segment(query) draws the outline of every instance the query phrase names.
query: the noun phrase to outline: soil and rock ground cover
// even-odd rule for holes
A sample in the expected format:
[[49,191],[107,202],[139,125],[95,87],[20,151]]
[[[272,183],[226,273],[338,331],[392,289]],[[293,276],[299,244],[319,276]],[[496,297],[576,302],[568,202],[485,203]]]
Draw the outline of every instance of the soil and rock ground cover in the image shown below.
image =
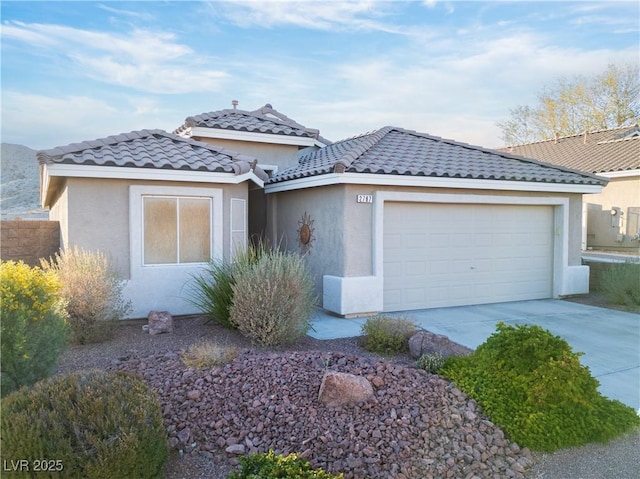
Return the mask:
[[[61,358],[58,373],[90,368],[130,371],[143,377],[159,394],[165,421],[173,448],[165,473],[165,478],[224,478],[237,464],[238,454],[270,450],[300,453],[315,466],[331,472],[344,472],[346,477],[516,477],[545,478],[547,469],[557,473],[563,466],[555,458],[565,462],[578,461],[581,448],[574,454],[532,455],[509,441],[500,430],[483,416],[476,404],[442,378],[415,369],[413,360],[407,355],[384,357],[364,351],[357,338],[321,341],[307,337],[288,347],[254,348],[239,333],[221,328],[200,317],[177,318],[173,334],[150,336],[142,331],[143,322],[129,322],[118,327],[114,338],[105,343],[73,346]],[[355,406],[327,407],[317,401],[321,378],[326,370],[349,372],[367,377],[375,387],[375,402]],[[189,346],[204,340],[213,340],[222,346],[240,348],[240,354],[229,365],[210,368],[190,368],[180,359]],[[621,448],[637,446],[636,433],[620,441]],[[605,446],[593,445],[589,454],[607,455]]]

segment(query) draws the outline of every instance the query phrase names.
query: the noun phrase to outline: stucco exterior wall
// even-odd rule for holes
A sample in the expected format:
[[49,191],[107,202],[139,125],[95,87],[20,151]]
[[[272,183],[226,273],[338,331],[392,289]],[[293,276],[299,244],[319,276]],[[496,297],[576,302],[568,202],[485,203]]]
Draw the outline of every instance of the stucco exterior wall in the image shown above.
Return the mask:
[[[193,272],[197,272],[202,266],[183,265],[145,268],[145,273],[140,273],[140,265],[132,264],[130,220],[131,222],[130,191],[132,186],[174,188],[214,189],[222,192],[221,221],[223,258],[228,259],[231,254],[231,199],[244,200],[244,205],[248,206],[248,192],[247,183],[237,184],[216,184],[81,178],[69,178],[51,208],[51,219],[61,221],[62,249],[75,245],[87,250],[104,252],[118,269],[123,279],[127,280],[125,294],[132,300],[134,309],[130,317],[145,317],[151,309],[167,309],[173,314],[189,314],[198,312],[183,299],[183,288]],[[156,282],[153,275],[162,280]]]
[[[584,201],[587,205],[587,247],[597,249],[626,250],[638,250],[640,246],[640,241],[636,239],[640,226],[640,177],[612,178],[601,194],[584,195]],[[617,218],[611,216],[611,208],[619,208],[623,214]]]
[[[394,193],[445,195],[453,202],[462,195],[472,195],[480,204],[483,197],[498,197],[523,198],[524,203],[529,198],[553,204],[557,213],[554,226],[554,235],[558,237],[554,261],[559,265],[554,280],[557,284],[553,289],[560,294],[575,294],[588,285],[588,269],[581,265],[582,211],[582,195],[577,194],[482,190],[473,190],[357,185],[333,185],[269,194],[272,231],[272,238],[278,241],[289,250],[300,251],[297,234],[303,214],[308,214],[313,221],[315,240],[308,255],[307,260],[313,274],[319,297],[331,303],[329,296],[343,295],[335,304],[340,304],[335,308],[359,308],[348,291],[356,291],[360,294],[380,288],[380,276],[376,269],[376,249],[383,247],[376,244],[376,196]],[[373,203],[357,203],[357,195],[372,195]],[[362,304],[373,304],[370,298]]]
[[256,143],[244,141],[209,138],[194,137],[194,139],[213,144],[240,153],[252,156],[258,159],[258,164],[263,165],[274,165],[278,166],[278,171],[296,164],[299,147],[294,145],[283,145],[264,143]]
[[[345,215],[343,211],[345,200],[343,186],[330,186],[321,188],[312,188],[280,193],[276,195],[267,195],[269,212],[270,240],[273,245],[277,245],[286,250],[305,254],[305,258],[315,282],[318,294],[322,293],[322,279],[325,274],[343,276],[345,272],[345,253],[343,249],[345,244]],[[308,249],[303,248],[298,241],[298,234],[304,214],[307,214],[312,222],[312,238]]]

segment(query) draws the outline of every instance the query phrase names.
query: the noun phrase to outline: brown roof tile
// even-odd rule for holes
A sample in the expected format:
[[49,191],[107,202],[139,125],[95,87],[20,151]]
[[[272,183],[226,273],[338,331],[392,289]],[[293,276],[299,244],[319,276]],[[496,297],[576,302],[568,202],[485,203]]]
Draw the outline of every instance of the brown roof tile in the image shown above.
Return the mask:
[[591,132],[538,142],[504,148],[500,150],[536,159],[561,166],[596,173],[613,172],[640,169],[640,129],[638,125],[630,126]]

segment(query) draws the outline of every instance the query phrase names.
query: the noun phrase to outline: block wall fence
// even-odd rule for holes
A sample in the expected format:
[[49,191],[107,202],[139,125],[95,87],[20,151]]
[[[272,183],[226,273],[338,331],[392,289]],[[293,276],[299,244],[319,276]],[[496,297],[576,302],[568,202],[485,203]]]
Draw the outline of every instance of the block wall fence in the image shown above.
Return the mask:
[[50,258],[60,250],[60,226],[58,221],[19,220],[2,220],[0,224],[0,259],[4,261],[22,261],[31,266],[40,266],[40,258]]

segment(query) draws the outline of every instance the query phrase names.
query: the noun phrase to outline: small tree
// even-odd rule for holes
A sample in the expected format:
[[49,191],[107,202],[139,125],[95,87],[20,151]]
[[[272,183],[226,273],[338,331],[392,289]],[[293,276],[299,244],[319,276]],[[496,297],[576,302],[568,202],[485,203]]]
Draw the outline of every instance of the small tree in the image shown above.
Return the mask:
[[623,67],[611,64],[603,73],[590,77],[578,76],[571,79],[563,77],[558,79],[554,85],[544,87],[538,96],[538,103],[533,106],[517,106],[510,110],[510,119],[496,123],[502,129],[502,138],[506,145],[513,145],[549,139],[556,135],[565,136],[575,135],[584,132],[618,127],[637,122],[640,118],[640,81],[638,67],[630,65]]

